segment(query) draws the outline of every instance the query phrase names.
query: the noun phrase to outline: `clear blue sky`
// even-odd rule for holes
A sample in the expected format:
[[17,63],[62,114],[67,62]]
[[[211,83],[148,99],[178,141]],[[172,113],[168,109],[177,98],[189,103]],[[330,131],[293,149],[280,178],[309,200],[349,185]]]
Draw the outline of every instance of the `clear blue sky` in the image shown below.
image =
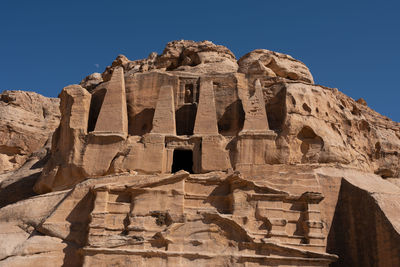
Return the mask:
[[302,61],[310,68],[316,83],[337,88],[355,99],[363,97],[372,108],[396,121],[400,121],[400,1],[325,1],[303,0],[273,1],[267,0],[215,1],[130,1],[126,0],[68,1],[38,1],[1,0],[0,8],[0,90],[13,89],[35,91],[47,96],[56,96],[66,85],[77,83],[88,74],[102,71],[119,54],[125,54],[130,60],[144,58],[152,51],[161,52],[168,41],[179,39],[208,40],[227,46],[238,58],[254,49],[263,48],[289,54]]

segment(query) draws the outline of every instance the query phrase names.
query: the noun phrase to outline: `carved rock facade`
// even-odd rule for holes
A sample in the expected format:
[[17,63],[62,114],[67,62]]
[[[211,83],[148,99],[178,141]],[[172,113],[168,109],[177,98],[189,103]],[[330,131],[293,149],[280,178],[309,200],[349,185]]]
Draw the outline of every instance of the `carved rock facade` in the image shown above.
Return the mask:
[[[395,266],[399,264],[400,230],[400,190],[397,186],[400,173],[400,125],[333,89],[314,84],[312,75],[303,63],[287,55],[265,50],[254,50],[237,61],[229,49],[209,42],[175,41],[168,44],[161,55],[152,53],[147,59],[132,61],[121,55],[101,74],[91,74],[78,85],[67,86],[60,94],[61,121],[53,136],[51,154],[33,189],[41,195],[0,208],[0,224],[8,227],[0,235],[13,238],[0,258],[0,266],[18,266],[23,260],[33,263],[72,266],[135,266],[326,266]],[[357,202],[362,200],[371,210],[370,214],[357,213]],[[26,211],[38,205],[43,205],[41,212]],[[361,256],[353,251],[367,251],[370,258]],[[352,236],[351,241],[344,240],[343,234]],[[369,232],[368,239],[360,237],[365,231]],[[369,218],[367,222],[359,222],[365,215]],[[39,241],[49,246],[36,247]],[[372,246],[362,246],[366,239]]]
[[105,266],[118,255],[118,262],[124,265],[165,265],[170,266],[205,265],[212,264],[218,266],[274,265],[278,264],[283,265],[308,266],[313,265],[326,266],[337,258],[325,252],[323,228],[318,204],[323,198],[320,193],[308,192],[298,195],[276,189],[265,184],[245,179],[238,173],[227,174],[215,173],[193,175],[183,172],[179,172],[171,176],[158,176],[123,185],[97,185],[92,189],[95,195],[94,206],[91,216],[87,246],[83,248],[84,266],[100,265]]

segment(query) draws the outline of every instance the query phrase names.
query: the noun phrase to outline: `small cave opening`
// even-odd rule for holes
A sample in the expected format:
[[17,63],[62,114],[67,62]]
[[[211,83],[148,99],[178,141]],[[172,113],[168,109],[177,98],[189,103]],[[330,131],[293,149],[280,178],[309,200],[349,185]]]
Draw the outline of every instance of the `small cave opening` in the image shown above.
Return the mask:
[[194,173],[193,170],[193,151],[191,150],[175,149],[173,153],[173,162],[171,171],[174,173],[180,171],[180,170],[184,170],[190,173]]
[[97,120],[107,91],[105,88],[96,91],[92,93],[88,123],[88,132],[94,131]]

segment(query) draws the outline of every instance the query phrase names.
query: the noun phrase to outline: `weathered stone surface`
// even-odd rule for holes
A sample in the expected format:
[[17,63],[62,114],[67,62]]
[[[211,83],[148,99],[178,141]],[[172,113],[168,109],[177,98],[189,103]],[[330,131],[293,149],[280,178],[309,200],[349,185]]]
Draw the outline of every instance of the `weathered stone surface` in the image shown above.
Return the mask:
[[[305,65],[289,56],[266,50],[254,50],[237,61],[228,48],[208,42],[182,41],[169,42],[161,55],[152,52],[147,59],[131,61],[121,54],[102,74],[91,74],[78,85],[67,86],[61,93],[61,121],[50,142],[37,143],[38,148],[25,147],[27,153],[8,149],[19,145],[7,145],[7,160],[18,170],[0,174],[0,238],[7,241],[0,243],[0,266],[162,266],[393,266],[400,265],[400,125],[373,111],[361,100],[355,101],[337,90],[313,84],[313,77]],[[18,144],[22,135],[4,135],[7,144]],[[13,114],[8,112],[8,133],[13,132]],[[27,155],[16,164],[19,154]]]
[[124,73],[123,68],[119,67],[114,69],[110,81],[106,82],[101,85],[106,91],[102,105],[96,121],[96,125],[92,134],[96,136],[104,135],[109,136],[114,135],[119,136],[122,138],[126,138],[128,131],[128,127],[127,110],[126,99],[125,86]]
[[5,172],[14,170],[22,166],[27,159],[35,152],[41,149],[46,143],[57,126],[59,122],[60,113],[58,108],[59,104],[59,99],[47,98],[36,93],[19,91],[4,91],[0,96],[0,174]]
[[29,237],[29,233],[28,233],[16,225],[12,223],[11,223],[4,222],[0,224],[0,240],[3,240],[0,244],[0,261],[1,261],[13,254],[15,248],[22,244],[24,244],[28,238]]
[[160,90],[157,103],[152,125],[153,127],[151,132],[154,133],[176,135],[175,111],[174,104],[174,92],[172,86],[167,85],[161,87]]
[[276,76],[293,80],[298,80],[310,83],[313,83],[313,78],[309,70],[306,65],[299,61],[288,55],[283,54],[263,49],[257,49],[245,55],[238,61],[239,67],[238,73],[239,72],[247,74],[260,75],[271,77],[276,77]]
[[[113,62],[111,66],[107,67],[102,75],[103,81],[109,81],[112,71],[117,67],[122,67],[126,75],[130,76],[136,73],[145,72],[158,69],[160,70],[175,71],[193,73],[228,73],[237,72],[238,68],[238,64],[234,55],[228,48],[220,45],[216,45],[209,41],[196,42],[184,40],[169,42],[160,56],[155,53],[151,53],[147,59],[131,61],[124,55],[119,55]],[[93,74],[84,79],[80,84],[85,87],[90,80],[94,80]]]
[[28,229],[31,227],[35,228],[48,216],[56,206],[66,195],[66,191],[60,191],[56,192],[52,192],[44,195],[37,196],[8,205],[0,209],[0,222],[12,222],[24,229]]
[[91,91],[98,85],[103,82],[103,79],[101,74],[99,73],[94,73],[84,78],[80,83],[81,86],[85,88],[89,91]]
[[[214,264],[228,263],[238,266],[244,266],[247,261],[268,265],[288,263],[298,266],[306,266],[314,264],[325,266],[337,258],[323,252],[321,228],[305,228],[304,235],[292,236],[292,232],[296,232],[297,217],[302,225],[304,217],[317,221],[317,204],[322,198],[316,193],[315,198],[307,195],[296,195],[267,186],[261,180],[253,181],[242,178],[238,172],[227,176],[222,173],[210,173],[206,175],[190,175],[184,171],[171,176],[148,177],[148,179],[132,179],[133,183],[125,183],[125,185],[99,185],[94,187],[95,199],[89,227],[88,245],[84,248],[84,266],[101,265],[122,263],[143,265],[167,263],[176,266],[185,266],[190,262],[202,265],[212,262]],[[292,204],[298,207],[292,211],[291,219],[287,220],[284,210],[289,209]],[[277,212],[275,203],[280,200],[287,201],[287,205],[282,202],[282,211]],[[303,206],[314,215],[302,217]],[[304,237],[311,240],[308,246],[301,242]],[[263,225],[272,223],[272,227],[266,231]],[[286,239],[287,244],[280,244],[281,239]],[[237,255],[239,247],[242,252]],[[260,253],[256,250],[265,251]]]
[[[274,101],[274,104],[266,105],[270,128],[278,132],[277,147],[280,151],[280,163],[341,163],[358,168],[367,172],[373,172],[385,178],[390,177],[399,177],[400,169],[399,161],[400,141],[399,135],[400,125],[379,114],[365,106],[358,103],[337,90],[315,85],[310,85],[299,82],[277,81],[267,81],[263,82],[266,103]],[[287,110],[282,117],[277,116],[282,109]]]
[[162,54],[157,58],[155,63],[157,68],[164,68],[167,70],[184,71],[198,73],[222,73],[237,72],[238,66],[235,57],[231,51],[225,47],[220,45],[216,45],[208,41],[197,42],[181,40],[182,41],[175,41],[168,43]]
[[322,168],[316,170],[323,185],[324,194],[329,198],[333,199],[336,204],[335,210],[331,206],[324,209],[331,212],[326,219],[330,229],[327,241],[327,249],[330,253],[334,253],[340,255],[339,260],[331,266],[398,266],[400,262],[400,219],[399,215],[400,203],[400,188],[394,186],[390,183],[373,174],[360,173],[359,171],[353,170],[334,168]]
[[218,133],[216,114],[214,92],[212,80],[201,80],[200,92],[199,99],[199,105],[197,111],[194,129],[194,134],[206,134],[217,135]]
[[86,135],[87,134],[91,95],[85,89],[78,85],[72,85],[64,88],[60,95],[61,100],[60,109],[62,114],[61,118],[60,125],[53,135],[53,140],[51,152],[51,157],[44,169],[39,180],[34,187],[37,192],[46,192],[50,191],[54,188],[63,189],[82,180],[86,175],[82,168],[84,159],[83,155]]
[[243,88],[240,92],[242,94],[241,98],[243,106],[245,113],[245,122],[242,131],[245,132],[265,132],[269,130],[268,122],[266,112],[264,99],[260,81],[258,78],[255,82],[253,92],[249,92],[248,87]]
[[44,236],[31,236],[26,241],[15,247],[12,253],[7,258],[0,262],[0,266],[62,266],[63,264],[73,266],[73,262],[65,262],[64,259],[65,255],[64,251],[67,246],[63,241],[63,240],[52,237]]
[[13,172],[7,172],[0,175],[0,208],[5,206],[30,197],[36,195],[33,189],[34,186],[41,174],[43,165],[46,161],[49,156],[45,154],[43,158],[39,159],[34,156],[32,156],[26,161],[24,165],[17,170]]

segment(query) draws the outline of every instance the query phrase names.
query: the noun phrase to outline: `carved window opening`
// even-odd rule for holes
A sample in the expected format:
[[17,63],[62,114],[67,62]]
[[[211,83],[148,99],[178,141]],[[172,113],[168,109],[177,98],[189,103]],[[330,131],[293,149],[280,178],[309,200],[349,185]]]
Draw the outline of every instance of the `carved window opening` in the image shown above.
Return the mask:
[[173,173],[177,172],[181,170],[184,170],[190,173],[194,173],[193,170],[193,151],[191,150],[175,149],[173,153],[173,157],[172,172]]
[[184,103],[186,104],[190,103],[194,103],[194,85],[192,84],[185,84],[184,95]]

